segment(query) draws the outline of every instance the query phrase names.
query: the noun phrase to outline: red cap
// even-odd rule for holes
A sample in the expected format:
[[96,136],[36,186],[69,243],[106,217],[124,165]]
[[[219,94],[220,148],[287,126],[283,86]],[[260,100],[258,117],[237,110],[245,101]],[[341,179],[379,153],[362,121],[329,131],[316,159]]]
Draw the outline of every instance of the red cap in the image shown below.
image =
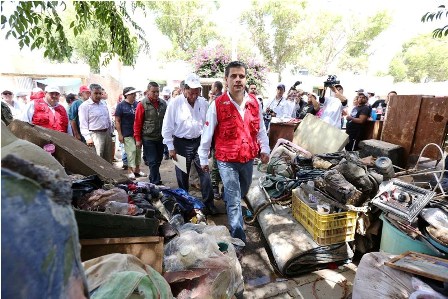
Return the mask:
[[87,87],[89,86],[83,85],[81,87],[80,85],[79,93],[86,92],[90,92],[90,89]]

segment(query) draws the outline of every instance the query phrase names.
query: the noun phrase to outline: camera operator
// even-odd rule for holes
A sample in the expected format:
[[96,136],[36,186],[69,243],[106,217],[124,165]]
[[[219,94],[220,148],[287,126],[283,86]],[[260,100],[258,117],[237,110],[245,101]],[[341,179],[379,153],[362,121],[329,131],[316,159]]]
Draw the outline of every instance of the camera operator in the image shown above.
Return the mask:
[[285,85],[280,83],[277,87],[277,92],[274,98],[267,106],[265,113],[263,113],[264,122],[267,130],[268,128],[272,117],[290,117],[291,113],[291,108],[285,96],[284,97],[285,89]]
[[[341,129],[342,111],[343,107],[347,106],[347,98],[343,94],[343,87],[339,84],[340,82],[336,80],[336,76],[330,75],[328,79],[324,83],[324,96],[320,97],[321,109],[321,119],[326,122],[335,127]],[[334,96],[325,97],[326,88],[329,87],[332,92]]]
[[319,96],[315,93],[310,93],[307,93],[307,102],[301,101],[305,103],[300,109],[295,111],[295,115],[293,117],[298,119],[302,119],[308,114],[316,115],[317,113],[320,109]]

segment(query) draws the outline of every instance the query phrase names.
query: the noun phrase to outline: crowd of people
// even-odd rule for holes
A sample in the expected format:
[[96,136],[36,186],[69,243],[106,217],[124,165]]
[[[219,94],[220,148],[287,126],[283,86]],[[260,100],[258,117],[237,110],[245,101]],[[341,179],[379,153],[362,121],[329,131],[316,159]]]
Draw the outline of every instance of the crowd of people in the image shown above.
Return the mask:
[[[200,79],[196,74],[191,74],[172,91],[166,86],[160,92],[160,85],[155,82],[149,82],[144,92],[132,87],[125,87],[116,104],[109,108],[107,101],[107,93],[99,84],[82,85],[77,95],[69,94],[62,97],[59,87],[46,86],[45,90],[34,89],[29,99],[21,94],[14,97],[13,92],[6,90],[2,92],[2,120],[5,108],[15,118],[40,126],[69,134],[92,149],[99,156],[111,163],[115,153],[113,138],[117,138],[121,148],[123,164],[130,179],[147,176],[140,168],[143,159],[149,168],[148,180],[155,185],[163,185],[160,170],[162,159],[185,159],[186,172],[175,166],[177,185],[188,192],[190,185],[190,170],[194,169],[200,181],[200,188],[207,215],[217,213],[213,200],[221,198],[225,201],[231,235],[245,241],[241,205],[241,200],[247,193],[251,184],[254,160],[258,159],[263,163],[268,163],[270,151],[268,136],[269,124],[272,117],[303,119],[307,114],[311,114],[337,128],[341,128],[343,116],[347,121],[347,131],[350,140],[346,150],[356,150],[363,124],[371,117],[372,107],[385,109],[393,91],[389,94],[387,99],[369,103],[369,93],[357,89],[352,111],[347,111],[347,99],[340,84],[330,85],[331,94],[327,96],[304,91],[297,87],[302,83],[298,80],[285,95],[286,86],[278,83],[276,96],[265,105],[257,90],[257,85],[246,80],[247,69],[244,63],[235,60],[226,66],[224,82],[218,81],[213,83],[207,99],[203,97]],[[62,106],[63,97],[66,103]]]

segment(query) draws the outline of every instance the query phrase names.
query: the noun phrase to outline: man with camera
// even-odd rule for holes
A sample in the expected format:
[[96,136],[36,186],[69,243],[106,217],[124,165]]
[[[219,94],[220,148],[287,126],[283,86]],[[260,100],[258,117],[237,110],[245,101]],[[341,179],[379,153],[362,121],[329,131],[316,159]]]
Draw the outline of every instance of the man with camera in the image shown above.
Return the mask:
[[285,91],[285,85],[280,83],[277,87],[277,91],[276,95],[272,101],[268,104],[265,112],[263,116],[266,128],[267,130],[268,128],[272,117],[290,117],[292,112],[289,103],[284,95]]
[[[347,98],[343,94],[343,88],[335,75],[329,75],[327,80],[324,83],[324,95],[320,98],[321,108],[322,112],[320,118],[324,121],[337,128],[341,129],[342,123],[342,110],[347,104]],[[327,87],[329,87],[333,94],[333,96],[327,97],[325,96],[325,92]]]

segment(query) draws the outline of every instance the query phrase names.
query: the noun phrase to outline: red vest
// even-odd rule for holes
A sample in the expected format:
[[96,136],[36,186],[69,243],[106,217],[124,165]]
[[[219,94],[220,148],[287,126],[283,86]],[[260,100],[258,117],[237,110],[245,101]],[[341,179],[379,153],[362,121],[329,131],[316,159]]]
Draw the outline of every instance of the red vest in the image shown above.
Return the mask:
[[227,162],[235,162],[244,163],[249,161],[258,156],[260,148],[257,138],[260,126],[259,107],[258,101],[253,95],[249,95],[249,99],[246,103],[244,122],[234,104],[230,100],[226,92],[215,100],[218,124],[215,129],[214,135],[216,160]]
[[68,118],[67,113],[65,109],[62,105],[58,105],[54,108],[56,113],[53,113],[44,99],[34,99],[34,112],[32,120],[32,123],[46,128],[62,132],[67,133],[68,125]]

